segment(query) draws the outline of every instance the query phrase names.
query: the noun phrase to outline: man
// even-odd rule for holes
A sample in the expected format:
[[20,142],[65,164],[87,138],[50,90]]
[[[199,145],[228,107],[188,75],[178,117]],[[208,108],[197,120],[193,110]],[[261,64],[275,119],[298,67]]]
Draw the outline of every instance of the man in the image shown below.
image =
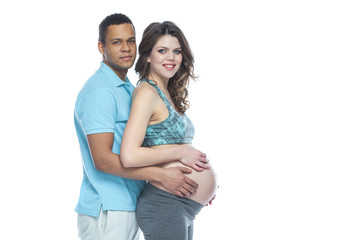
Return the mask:
[[[75,209],[78,213],[78,221],[79,237],[83,240],[94,239],[98,240],[107,239],[139,239],[139,230],[135,216],[135,210],[138,197],[142,190],[146,180],[157,181],[174,194],[183,197],[195,193],[197,187],[196,183],[184,175],[191,172],[189,168],[181,167],[166,169],[156,167],[130,168],[124,168],[121,164],[119,156],[122,134],[129,116],[131,104],[131,95],[134,87],[126,76],[127,72],[132,66],[136,57],[136,46],[134,26],[129,18],[122,14],[114,14],[105,18],[99,26],[99,37],[98,48],[103,57],[100,67],[95,73],[85,84],[78,96],[75,106],[75,126],[80,146],[83,162],[83,177],[80,194],[79,201]],[[193,163],[203,155],[200,151],[188,146],[179,146],[172,149],[173,160],[186,160]],[[157,150],[159,156],[164,156],[162,150]]]

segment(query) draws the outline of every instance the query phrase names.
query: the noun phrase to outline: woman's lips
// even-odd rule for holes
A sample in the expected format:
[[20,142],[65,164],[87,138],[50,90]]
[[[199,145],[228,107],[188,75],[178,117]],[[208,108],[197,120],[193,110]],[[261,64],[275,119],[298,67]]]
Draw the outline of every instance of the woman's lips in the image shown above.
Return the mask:
[[176,64],[163,64],[164,67],[169,70],[173,70],[175,68]]

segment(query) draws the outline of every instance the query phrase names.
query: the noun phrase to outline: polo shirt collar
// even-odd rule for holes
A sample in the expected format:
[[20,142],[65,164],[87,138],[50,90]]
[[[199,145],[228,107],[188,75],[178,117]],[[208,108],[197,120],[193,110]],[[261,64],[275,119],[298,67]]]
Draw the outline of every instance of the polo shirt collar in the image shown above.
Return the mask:
[[120,78],[117,75],[111,68],[102,61],[101,62],[99,70],[106,76],[106,77],[114,86],[118,87],[126,83],[128,83],[130,84],[128,77],[126,77],[125,82]]

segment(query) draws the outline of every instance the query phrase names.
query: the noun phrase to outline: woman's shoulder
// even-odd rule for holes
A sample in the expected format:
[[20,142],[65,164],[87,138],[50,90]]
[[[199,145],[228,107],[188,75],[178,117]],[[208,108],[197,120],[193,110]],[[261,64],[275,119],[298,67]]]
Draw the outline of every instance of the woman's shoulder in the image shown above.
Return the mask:
[[156,89],[152,86],[146,81],[141,81],[136,87],[133,92],[133,98],[137,97],[138,98],[142,98],[150,100],[154,100],[157,96],[158,95]]

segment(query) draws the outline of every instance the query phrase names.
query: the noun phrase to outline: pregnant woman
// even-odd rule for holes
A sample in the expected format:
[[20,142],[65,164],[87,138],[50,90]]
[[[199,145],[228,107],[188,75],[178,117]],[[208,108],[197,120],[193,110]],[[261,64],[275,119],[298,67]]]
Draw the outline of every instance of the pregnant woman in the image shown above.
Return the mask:
[[[159,182],[149,182],[145,187],[139,199],[136,212],[137,220],[146,240],[160,239],[169,240],[191,240],[193,236],[193,221],[202,208],[214,197],[217,186],[216,176],[211,166],[207,161],[205,154],[201,154],[192,163],[174,156],[170,163],[167,158],[154,160],[151,156],[153,148],[161,148],[166,151],[178,146],[192,148],[191,143],[194,136],[194,126],[185,113],[189,105],[187,98],[188,93],[187,89],[190,78],[195,78],[193,71],[193,57],[187,41],[181,30],[173,22],[151,23],[144,31],[142,40],[139,46],[139,58],[135,68],[140,77],[139,83],[133,93],[133,99],[130,116],[123,137],[120,154],[120,159],[125,167],[136,167],[154,165],[166,168],[177,166],[189,166],[194,169],[188,176],[199,185],[196,193],[186,198],[177,196],[170,193]],[[182,191],[188,191],[185,187]]]

